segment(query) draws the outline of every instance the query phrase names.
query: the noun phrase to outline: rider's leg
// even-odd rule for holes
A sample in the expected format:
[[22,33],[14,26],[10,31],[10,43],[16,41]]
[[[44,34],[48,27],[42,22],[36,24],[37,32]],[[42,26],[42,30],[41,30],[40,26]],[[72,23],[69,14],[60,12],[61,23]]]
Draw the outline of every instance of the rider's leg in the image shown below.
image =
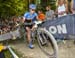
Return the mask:
[[31,29],[33,32],[37,27],[37,25],[34,24]]
[[27,34],[27,38],[28,42],[29,43],[31,39],[30,38],[30,31],[29,27],[26,27]]
[[31,29],[28,27],[26,27],[27,33],[27,37],[29,45],[29,48],[33,48],[31,36]]

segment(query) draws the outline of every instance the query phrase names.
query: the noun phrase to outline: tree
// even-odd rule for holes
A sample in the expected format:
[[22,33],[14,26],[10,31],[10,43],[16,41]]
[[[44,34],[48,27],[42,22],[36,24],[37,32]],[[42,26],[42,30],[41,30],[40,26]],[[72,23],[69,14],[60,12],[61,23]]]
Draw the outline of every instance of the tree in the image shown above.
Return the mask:
[[16,16],[24,14],[24,13],[27,9],[28,2],[24,0],[0,0],[0,16],[5,17],[12,16],[16,15]]
[[40,0],[40,5],[37,7],[43,9],[45,12],[45,7],[48,5],[50,5],[53,10],[57,9],[56,8],[56,0]]
[[58,0],[48,0],[47,3],[48,6],[49,4],[54,11],[56,8],[56,1]]

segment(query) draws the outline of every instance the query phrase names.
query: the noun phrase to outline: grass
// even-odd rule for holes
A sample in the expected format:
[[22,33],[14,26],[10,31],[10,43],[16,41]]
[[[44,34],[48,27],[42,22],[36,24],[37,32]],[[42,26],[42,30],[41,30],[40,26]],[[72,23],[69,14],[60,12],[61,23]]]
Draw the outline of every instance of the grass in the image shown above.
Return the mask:
[[12,56],[9,50],[5,50],[4,52],[5,58],[12,58]]
[[[4,51],[5,58],[13,58],[13,57],[9,50],[8,49]],[[22,55],[24,54],[18,52],[18,51],[12,48],[12,49],[19,58],[28,58]]]

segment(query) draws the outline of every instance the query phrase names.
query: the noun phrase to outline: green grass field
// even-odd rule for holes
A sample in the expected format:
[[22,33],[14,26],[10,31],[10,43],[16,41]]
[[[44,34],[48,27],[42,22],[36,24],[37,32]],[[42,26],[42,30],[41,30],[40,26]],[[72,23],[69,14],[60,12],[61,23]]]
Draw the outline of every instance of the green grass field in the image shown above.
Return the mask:
[[12,58],[12,56],[9,50],[5,50],[4,52],[5,58]]

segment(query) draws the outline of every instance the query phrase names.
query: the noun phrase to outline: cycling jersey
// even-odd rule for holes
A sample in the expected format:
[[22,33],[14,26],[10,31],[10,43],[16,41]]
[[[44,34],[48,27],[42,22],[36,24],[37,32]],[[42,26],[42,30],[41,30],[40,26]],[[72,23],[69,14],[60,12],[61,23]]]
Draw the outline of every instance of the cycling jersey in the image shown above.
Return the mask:
[[28,12],[24,14],[25,20],[25,24],[26,22],[25,27],[27,27],[32,28],[34,24],[32,24],[33,21],[37,21],[36,20],[37,13],[30,14],[32,13]]
[[24,14],[24,16],[26,20],[30,20],[35,21],[36,19],[37,13],[30,14],[32,13],[28,12]]

